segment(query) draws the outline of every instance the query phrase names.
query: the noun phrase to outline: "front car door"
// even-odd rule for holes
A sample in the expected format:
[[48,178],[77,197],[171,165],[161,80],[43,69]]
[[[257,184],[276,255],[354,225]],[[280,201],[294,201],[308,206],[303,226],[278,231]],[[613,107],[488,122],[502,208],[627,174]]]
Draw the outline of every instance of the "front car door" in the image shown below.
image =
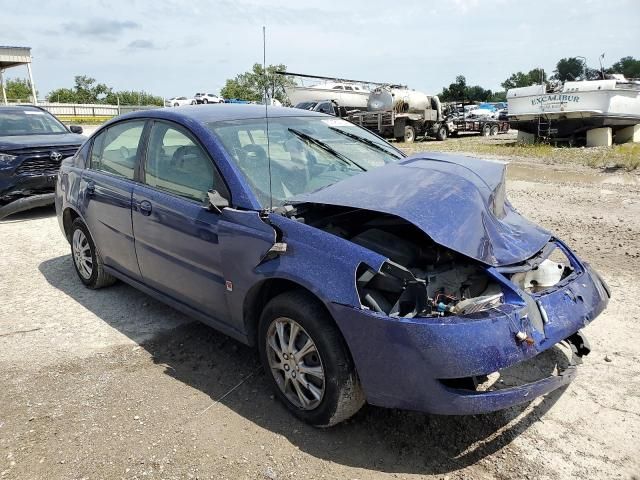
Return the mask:
[[105,264],[134,279],[139,279],[140,275],[134,245],[131,217],[131,212],[134,174],[143,142],[143,134],[146,120],[131,120],[117,123],[110,126],[94,137],[89,158],[88,168],[84,170],[81,181],[80,192],[84,219],[103,258]]
[[204,208],[208,190],[215,189],[228,197],[228,191],[214,163],[192,134],[177,124],[156,120],[151,125],[146,153],[143,163],[142,182],[134,187],[132,218],[136,252],[144,284],[219,321],[224,321],[227,317],[225,293],[225,282],[222,271],[218,241],[218,230],[219,214]]

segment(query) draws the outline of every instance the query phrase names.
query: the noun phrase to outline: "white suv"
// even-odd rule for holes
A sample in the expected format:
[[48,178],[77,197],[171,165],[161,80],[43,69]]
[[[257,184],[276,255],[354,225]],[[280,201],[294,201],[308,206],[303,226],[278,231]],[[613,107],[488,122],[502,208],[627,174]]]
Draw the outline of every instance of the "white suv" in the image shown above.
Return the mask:
[[221,103],[225,100],[213,94],[207,93],[196,93],[194,97],[196,101],[198,104],[217,103]]

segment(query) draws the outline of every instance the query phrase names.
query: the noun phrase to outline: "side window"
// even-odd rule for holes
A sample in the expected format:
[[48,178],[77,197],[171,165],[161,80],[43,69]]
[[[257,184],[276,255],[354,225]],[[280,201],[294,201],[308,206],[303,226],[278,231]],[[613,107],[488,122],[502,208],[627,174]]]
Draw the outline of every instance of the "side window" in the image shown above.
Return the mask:
[[181,130],[161,122],[157,122],[152,126],[149,142],[145,167],[145,183],[156,188],[187,199],[202,202],[206,199],[208,190],[213,189],[225,192],[226,188],[206,152],[189,136]]
[[139,120],[119,123],[105,130],[94,138],[91,154],[90,163],[90,168],[133,180],[136,160],[141,136],[144,128],[145,120]]
[[334,86],[333,89],[339,90],[343,90],[343,86],[337,85],[339,86]]
[[318,110],[319,112],[329,114],[333,114],[333,108],[332,108],[330,103],[326,102],[321,104]]

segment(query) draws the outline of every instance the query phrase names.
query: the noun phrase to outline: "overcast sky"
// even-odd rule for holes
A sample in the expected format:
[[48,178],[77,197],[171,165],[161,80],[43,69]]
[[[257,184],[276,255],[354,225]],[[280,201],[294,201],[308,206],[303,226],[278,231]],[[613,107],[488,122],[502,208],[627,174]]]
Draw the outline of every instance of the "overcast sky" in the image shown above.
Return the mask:
[[[640,59],[640,0],[528,1],[521,0],[357,1],[221,1],[179,0],[35,1],[23,5],[13,0],[0,0],[0,45],[32,46],[34,79],[41,97],[54,88],[72,86],[74,75],[86,74],[117,89],[141,89],[161,96],[192,95],[197,91],[218,91],[226,79],[249,69],[254,62],[262,62],[262,24],[267,26],[267,63],[286,63],[289,71],[404,84],[434,94],[452,82],[457,74],[466,75],[467,82],[496,90],[510,73],[539,66],[551,71],[559,57],[584,56],[594,68],[601,53],[606,53],[605,64],[609,64],[628,54]],[[25,67],[8,70],[8,77],[26,77]]]

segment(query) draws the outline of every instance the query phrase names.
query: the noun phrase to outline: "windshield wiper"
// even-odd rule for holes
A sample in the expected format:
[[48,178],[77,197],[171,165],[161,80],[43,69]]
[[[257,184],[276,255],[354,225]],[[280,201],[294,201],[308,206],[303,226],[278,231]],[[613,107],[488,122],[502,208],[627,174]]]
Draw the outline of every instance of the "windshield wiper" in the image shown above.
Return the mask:
[[367,171],[366,169],[354,161],[337,151],[327,144],[305,133],[298,130],[291,128],[287,130],[295,135],[299,138],[316,146],[329,153],[344,163],[350,166],[354,165],[358,168],[363,171]]
[[398,160],[404,157],[400,154],[392,151],[379,144],[378,143],[368,139],[335,127],[327,127],[331,130],[370,147],[374,149],[388,154],[392,156]]

